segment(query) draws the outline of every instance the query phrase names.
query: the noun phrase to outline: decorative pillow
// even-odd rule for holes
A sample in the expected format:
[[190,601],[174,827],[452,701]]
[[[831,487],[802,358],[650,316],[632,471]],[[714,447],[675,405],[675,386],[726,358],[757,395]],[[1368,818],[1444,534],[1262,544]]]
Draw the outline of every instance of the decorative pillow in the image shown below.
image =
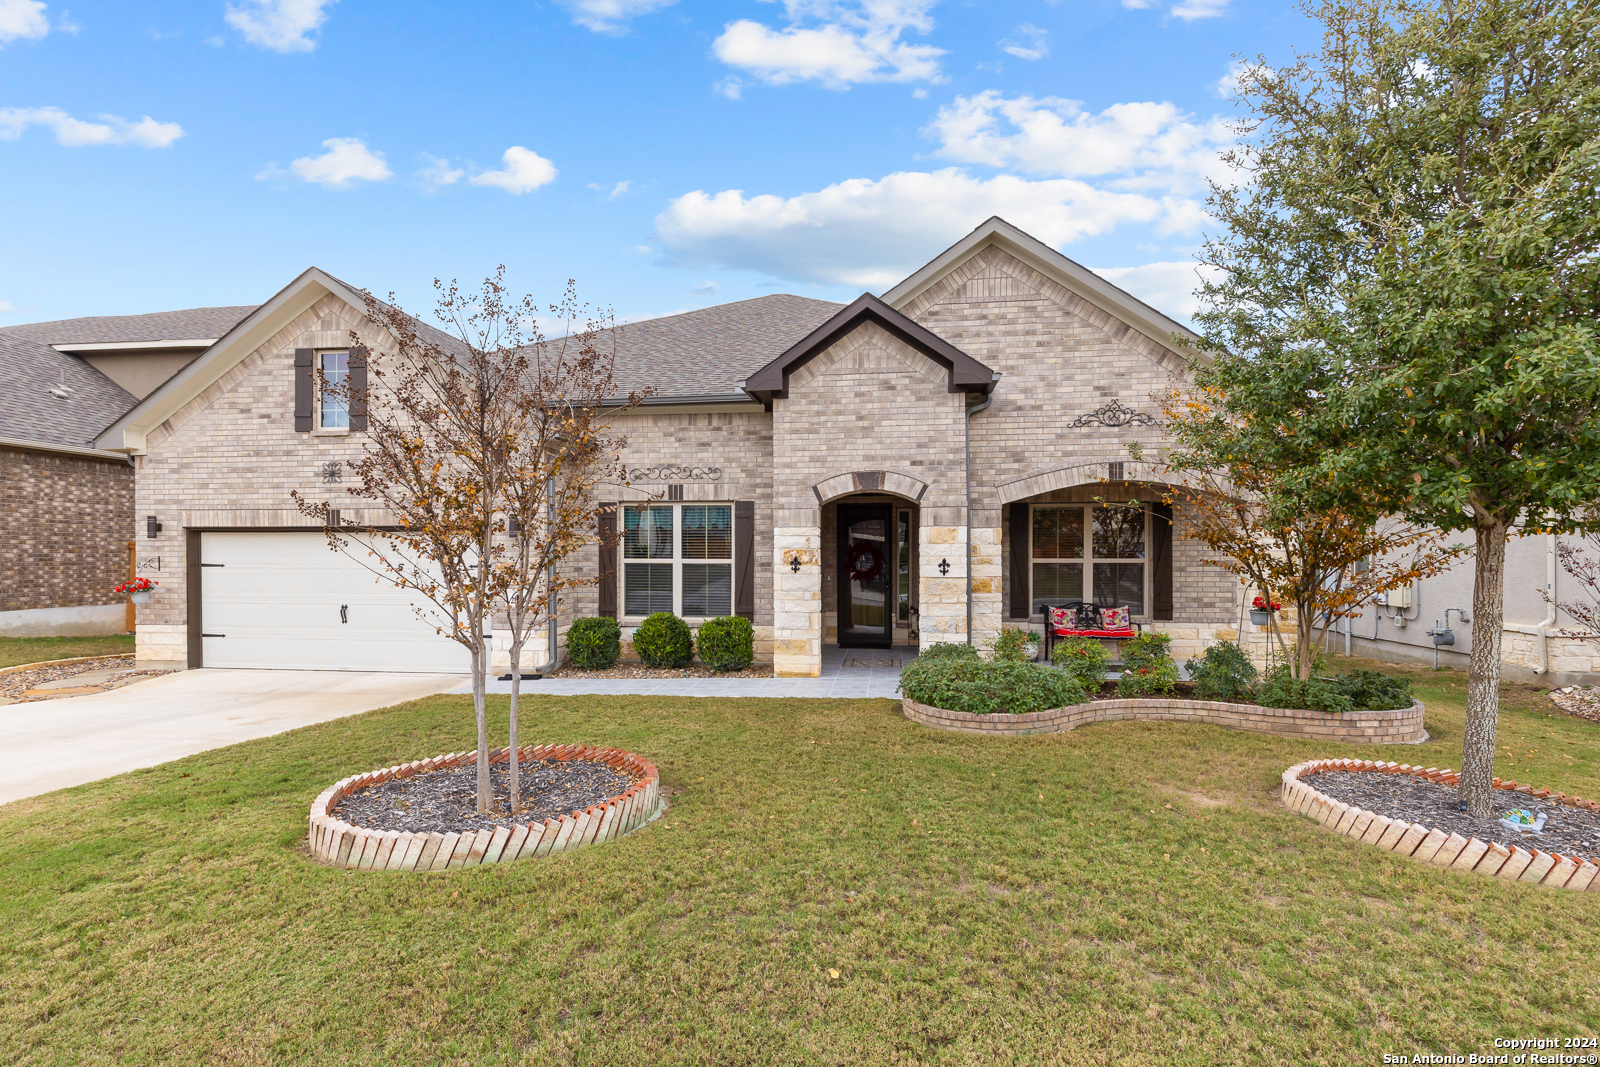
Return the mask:
[[1099,612],[1100,620],[1100,629],[1110,631],[1131,629],[1130,608],[1126,606],[1117,607],[1101,608]]
[[1059,633],[1076,628],[1075,613],[1068,609],[1060,608],[1048,608],[1049,622],[1052,629]]
[[1077,610],[1077,629],[1088,631],[1097,630],[1103,628],[1100,609],[1093,605],[1085,603],[1080,605]]

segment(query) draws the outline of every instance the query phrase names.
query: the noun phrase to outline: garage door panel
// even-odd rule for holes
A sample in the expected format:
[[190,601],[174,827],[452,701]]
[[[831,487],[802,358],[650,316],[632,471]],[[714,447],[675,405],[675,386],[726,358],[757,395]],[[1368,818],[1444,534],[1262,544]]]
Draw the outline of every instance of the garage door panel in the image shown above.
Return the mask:
[[203,654],[206,666],[299,669],[366,670],[466,673],[470,656],[461,645],[435,632],[437,621],[420,619],[411,601],[429,606],[419,594],[393,586],[344,553],[330,550],[321,533],[203,533],[201,578],[203,631],[205,636]]

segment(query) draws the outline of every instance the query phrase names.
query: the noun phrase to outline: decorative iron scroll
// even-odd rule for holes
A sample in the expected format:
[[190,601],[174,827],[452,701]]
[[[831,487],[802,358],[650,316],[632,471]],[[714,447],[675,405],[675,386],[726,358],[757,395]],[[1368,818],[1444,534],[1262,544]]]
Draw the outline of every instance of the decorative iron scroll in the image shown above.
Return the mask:
[[629,478],[634,481],[649,480],[678,481],[719,481],[723,473],[722,468],[714,467],[664,465],[662,466],[633,468],[629,472]]
[[1121,404],[1119,400],[1114,398],[1107,404],[1091,413],[1080,416],[1068,425],[1072,427],[1082,427],[1097,423],[1102,426],[1117,427],[1128,425],[1158,425],[1157,420],[1148,414],[1136,411]]
[[340,483],[343,479],[343,465],[336,461],[331,461],[324,464],[319,468],[318,473],[321,481],[326,484]]

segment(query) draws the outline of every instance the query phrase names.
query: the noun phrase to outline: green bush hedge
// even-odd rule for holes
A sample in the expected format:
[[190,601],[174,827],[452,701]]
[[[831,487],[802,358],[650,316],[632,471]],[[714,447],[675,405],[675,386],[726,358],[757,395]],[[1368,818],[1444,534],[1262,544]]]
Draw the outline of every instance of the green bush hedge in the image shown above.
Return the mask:
[[680,618],[671,612],[658,612],[647,617],[638,628],[634,636],[635,651],[646,666],[656,667],[681,668],[689,665],[693,657],[693,644],[689,626]]
[[949,710],[982,715],[1007,713],[1020,714],[1080,704],[1087,698],[1083,688],[1071,675],[1040,664],[981,658],[972,647],[964,645],[935,645],[902,668],[899,689],[916,702]]
[[611,668],[616,662],[621,654],[620,628],[616,620],[610,617],[587,617],[574,620],[568,631],[566,641],[568,663],[580,669],[593,670]]
[[992,651],[994,659],[1009,662],[1030,662],[1029,651],[1033,636],[1027,629],[1005,627],[985,644]]
[[1147,696],[1153,693],[1170,694],[1175,688],[1178,681],[1178,669],[1168,653],[1171,641],[1171,635],[1155,632],[1144,632],[1122,644],[1123,669],[1118,681],[1118,694],[1125,697]]
[[1224,641],[1205,649],[1200,659],[1189,659],[1185,666],[1196,686],[1196,697],[1207,700],[1230,701],[1249,697],[1259,674],[1256,668],[1237,644]]
[[1263,706],[1314,710],[1329,713],[1339,713],[1357,710],[1391,710],[1409,707],[1412,702],[1409,682],[1371,670],[1357,670],[1341,676],[1314,676],[1307,680],[1296,679],[1287,665],[1281,665],[1270,670],[1254,695]]
[[697,632],[696,649],[700,661],[714,671],[727,671],[742,670],[753,663],[753,626],[749,620],[741,617],[730,616],[713,618],[702,623]]
[[1051,661],[1055,667],[1073,676],[1088,693],[1098,691],[1105,680],[1111,661],[1110,653],[1101,640],[1090,638],[1061,638],[1052,646]]

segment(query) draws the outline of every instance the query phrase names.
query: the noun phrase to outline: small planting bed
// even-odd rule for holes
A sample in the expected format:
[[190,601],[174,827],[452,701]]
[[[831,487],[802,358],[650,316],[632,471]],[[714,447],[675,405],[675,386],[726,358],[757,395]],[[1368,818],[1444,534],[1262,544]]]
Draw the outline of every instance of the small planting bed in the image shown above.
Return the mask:
[[770,678],[774,676],[772,665],[755,664],[741,670],[717,671],[698,663],[682,668],[656,667],[647,666],[640,662],[620,662],[609,668],[583,669],[567,663],[551,673],[548,677],[575,680],[683,678]]
[[[615,749],[575,745],[524,746],[519,752],[530,774],[522,794],[541,806],[529,813],[477,816],[474,801],[477,752],[454,753],[345,778],[322,793],[310,808],[310,854],[319,862],[341,868],[414,871],[441,870],[539,856],[618,838],[656,817],[662,804],[656,767],[641,757]],[[507,777],[509,749],[490,753],[492,779],[497,768],[502,789]]]
[[1454,809],[1458,772],[1391,763],[1340,759],[1308,761],[1289,768],[1283,775],[1283,804],[1346,836],[1437,866],[1579,891],[1600,890],[1594,844],[1600,832],[1600,803],[1495,778],[1492,806],[1498,815],[1516,808],[1544,810],[1550,816],[1543,835],[1524,835]]

